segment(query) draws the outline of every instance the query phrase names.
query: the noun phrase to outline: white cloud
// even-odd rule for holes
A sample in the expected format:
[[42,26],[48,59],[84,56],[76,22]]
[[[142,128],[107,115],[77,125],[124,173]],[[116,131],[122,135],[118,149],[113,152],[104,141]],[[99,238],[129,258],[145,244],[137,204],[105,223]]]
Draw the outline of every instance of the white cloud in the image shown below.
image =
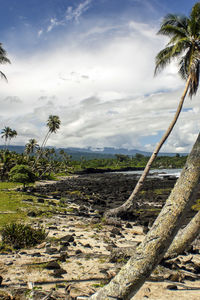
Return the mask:
[[90,7],[90,5],[92,1],[93,0],[86,0],[78,4],[78,6],[73,9],[70,5],[68,8],[66,14],[66,20],[68,21],[75,20],[77,23],[79,20],[79,19],[83,13],[87,11]]
[[[50,24],[48,26],[46,31],[47,33],[52,31],[55,27],[59,26],[63,26],[67,24],[70,21],[74,21],[77,23],[78,23],[82,15],[89,9],[92,2],[92,0],[86,0],[80,3],[74,8],[72,6],[68,6],[65,16],[60,19],[55,18],[51,18],[50,20]],[[39,37],[44,31],[44,29],[43,29],[38,32]]]
[[[3,70],[9,78],[9,84],[0,81],[1,127],[10,126],[18,131],[18,136],[14,143],[18,144],[26,143],[32,136],[41,142],[46,131],[45,122],[50,114],[56,114],[60,116],[62,123],[61,128],[56,135],[52,135],[49,141],[49,145],[64,147],[72,146],[79,147],[91,146],[96,147],[110,146],[136,148],[150,150],[154,149],[152,144],[141,142],[141,137],[152,136],[166,129],[173,116],[173,112],[179,100],[184,84],[176,74],[176,66],[172,65],[157,77],[153,78],[154,58],[156,54],[163,46],[163,40],[156,35],[156,29],[148,24],[137,23],[133,20],[122,26],[105,25],[91,26],[87,31],[77,33],[72,36],[62,36],[61,40],[47,49],[39,50],[32,57],[21,57],[13,54],[10,58],[12,62],[12,66],[4,66]],[[185,108],[191,107],[191,111],[183,112],[171,137],[164,147],[164,151],[184,152],[188,151],[193,143],[199,127],[199,110],[197,101],[195,97],[192,101],[186,100]],[[52,19],[52,25],[56,24],[57,20]]]

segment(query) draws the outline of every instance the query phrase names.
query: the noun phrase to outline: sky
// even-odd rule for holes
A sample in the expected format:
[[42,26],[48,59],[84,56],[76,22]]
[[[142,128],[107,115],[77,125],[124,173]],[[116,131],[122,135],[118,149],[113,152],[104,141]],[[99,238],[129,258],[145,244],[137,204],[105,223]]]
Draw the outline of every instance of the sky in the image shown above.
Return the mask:
[[[0,0],[1,7],[0,16],[0,40],[12,64],[0,65],[0,70],[6,74],[8,83],[0,79],[0,130],[7,126],[17,131],[18,135],[11,143],[17,145],[25,145],[29,139],[35,138],[40,145],[47,131],[46,123],[49,115],[59,115],[61,122],[61,126],[57,133],[51,135],[47,145],[57,147],[90,147],[94,149],[108,147],[135,149],[147,151],[152,151],[173,118],[177,106],[184,88],[185,83],[177,74],[177,67],[175,63],[170,65],[156,77],[154,76],[155,56],[167,43],[167,39],[157,34],[163,17],[169,13],[173,13],[189,15],[192,7],[197,1],[189,0],[42,0]],[[186,97],[183,111],[170,137],[163,147],[162,152],[184,153],[190,151],[199,131],[200,118],[199,101],[199,93],[191,99]]]

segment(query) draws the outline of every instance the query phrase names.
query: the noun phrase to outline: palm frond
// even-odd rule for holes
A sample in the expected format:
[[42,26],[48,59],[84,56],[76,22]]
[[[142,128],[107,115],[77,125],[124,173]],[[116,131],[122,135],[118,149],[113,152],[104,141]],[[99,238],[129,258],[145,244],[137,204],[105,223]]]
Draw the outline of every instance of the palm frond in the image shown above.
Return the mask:
[[168,25],[161,26],[161,27],[157,34],[160,34],[168,36],[176,36],[182,38],[187,36],[187,32],[185,28],[177,26],[175,26],[171,24],[166,24]]
[[155,69],[154,74],[155,75],[159,72],[166,67],[166,65],[170,63],[172,58],[172,55],[171,54],[173,50],[173,46],[168,46],[170,47],[167,47],[160,51],[157,55],[155,59],[155,63],[156,65]]
[[1,70],[0,72],[0,77],[5,80],[8,81],[6,76]]
[[168,25],[170,25],[186,29],[187,31],[187,27],[188,19],[186,16],[183,16],[175,14],[167,14],[163,19],[162,24],[161,22],[161,27]]

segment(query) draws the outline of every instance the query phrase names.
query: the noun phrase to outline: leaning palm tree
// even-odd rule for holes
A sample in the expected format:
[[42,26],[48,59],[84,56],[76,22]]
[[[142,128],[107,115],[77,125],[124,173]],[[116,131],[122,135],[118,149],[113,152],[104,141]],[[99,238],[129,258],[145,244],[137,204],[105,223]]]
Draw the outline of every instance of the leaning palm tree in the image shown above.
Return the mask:
[[133,201],[136,197],[141,189],[153,162],[157,156],[162,146],[170,134],[177,121],[183,105],[186,96],[188,92],[190,97],[194,96],[198,90],[199,84],[200,60],[200,1],[193,6],[190,17],[171,14],[169,14],[164,18],[158,33],[170,38],[170,40],[166,47],[157,54],[156,59],[155,75],[162,70],[173,60],[178,61],[179,73],[184,80],[186,80],[186,85],[179,103],[174,117],[171,123],[158,144],[157,145],[133,191],[128,200],[119,207],[113,209],[106,212],[106,216],[119,215],[130,209],[133,205]]
[[[116,299],[132,299],[132,298],[150,275],[153,270],[159,263],[164,256],[176,234],[184,222],[185,217],[190,208],[193,203],[199,189],[200,179],[200,133],[188,158],[185,166],[178,180],[160,213],[144,240],[136,249],[134,255],[128,262],[112,280],[109,284],[100,289],[97,293],[88,298],[94,300],[111,298]],[[175,58],[182,54],[182,56],[179,62],[180,66],[179,70],[182,76],[187,80],[185,90],[182,99],[182,103],[188,91],[191,97],[197,92],[199,80],[200,22],[200,1],[193,6],[190,18],[173,15],[168,15],[164,20],[158,33],[170,35],[171,39],[165,51],[163,50],[159,53],[156,59],[157,64],[156,71],[171,61],[171,58]],[[190,40],[186,33],[190,34]]]
[[[0,64],[3,64],[10,63],[10,61],[7,57],[7,53],[6,52],[2,46],[2,43],[0,43]],[[0,77],[6,80],[7,80],[7,78],[5,74],[1,71],[0,72]]]
[[56,133],[57,131],[60,127],[61,122],[59,118],[59,116],[54,115],[50,115],[47,121],[48,132],[47,133],[45,137],[41,147],[44,148],[46,145],[48,139],[52,133]]
[[36,159],[33,167],[35,167],[36,164],[39,159],[43,153],[45,151],[43,151],[47,143],[48,139],[52,133],[56,133],[57,131],[60,127],[61,122],[59,116],[54,115],[50,115],[47,121],[47,124],[48,130],[46,135],[39,150],[37,154],[37,158]]

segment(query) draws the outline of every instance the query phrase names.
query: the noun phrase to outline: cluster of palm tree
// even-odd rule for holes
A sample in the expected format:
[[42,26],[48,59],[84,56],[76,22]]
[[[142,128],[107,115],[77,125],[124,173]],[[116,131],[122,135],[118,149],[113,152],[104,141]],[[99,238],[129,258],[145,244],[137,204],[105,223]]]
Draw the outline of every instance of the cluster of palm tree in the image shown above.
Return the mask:
[[[56,133],[60,126],[61,122],[58,116],[54,115],[50,115],[48,119],[46,124],[48,128],[48,130],[42,143],[41,148],[36,139],[30,139],[26,145],[25,144],[25,149],[23,159],[23,164],[27,164],[31,167],[34,172],[38,174],[39,178],[44,175],[48,173],[49,175],[52,171],[56,172],[58,169],[59,163],[56,162],[56,159],[51,159],[55,154],[55,148],[46,148],[46,146],[48,139],[52,133]],[[5,141],[5,146],[4,151],[1,151],[0,158],[0,179],[7,179],[7,175],[11,167],[13,167],[14,161],[17,165],[19,159],[14,158],[12,154],[8,150],[11,139],[17,136],[17,131],[12,129],[7,126],[1,131],[1,136]]]
[[[113,279],[96,293],[89,298],[94,300],[111,298],[120,299],[131,299],[149,276],[153,270],[167,253],[167,250],[177,253],[180,249],[179,236],[175,240],[175,247],[169,247],[173,240],[183,223],[186,214],[193,203],[200,183],[200,134],[199,134],[180,177],[171,193],[158,217],[142,243],[137,248],[134,255]],[[170,134],[180,114],[187,92],[191,98],[196,93],[199,86],[200,58],[200,2],[197,2],[193,7],[189,17],[171,14],[169,14],[164,18],[158,33],[167,36],[170,40],[166,47],[157,54],[156,61],[155,75],[174,59],[178,59],[179,69],[179,73],[186,82],[185,88],[177,109],[175,116],[166,132],[158,145],[152,155],[143,174],[130,197],[124,205],[117,209],[112,211],[111,214],[119,214],[133,205],[133,200],[138,194],[153,162],[163,144]],[[60,121],[57,116],[50,116],[47,125],[49,129],[42,144],[40,154],[36,157],[35,166],[42,155],[48,139],[51,133],[55,132],[59,129]],[[186,236],[187,244],[184,240],[184,245],[191,243],[191,228],[196,228],[192,231],[197,235],[200,231],[200,213],[198,213],[185,230],[186,234],[180,236]],[[0,63],[9,62],[0,44]],[[6,76],[1,74],[4,78]]]

